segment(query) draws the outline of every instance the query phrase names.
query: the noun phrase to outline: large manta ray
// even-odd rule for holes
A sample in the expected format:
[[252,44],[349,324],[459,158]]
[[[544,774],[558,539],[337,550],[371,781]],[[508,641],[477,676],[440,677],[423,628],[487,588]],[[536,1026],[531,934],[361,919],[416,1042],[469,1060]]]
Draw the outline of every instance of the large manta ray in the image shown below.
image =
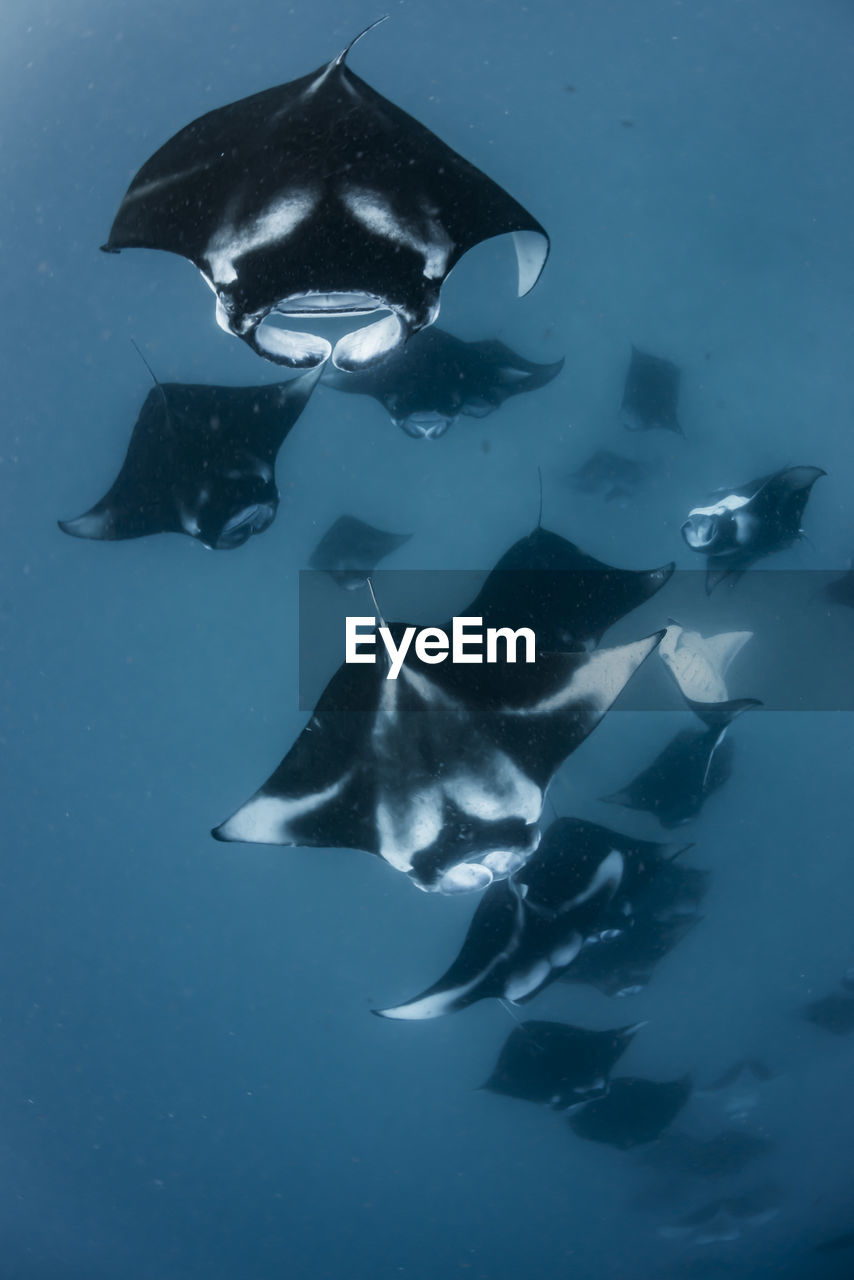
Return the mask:
[[[338,368],[351,371],[369,367],[403,345],[410,335],[434,322],[439,312],[441,285],[456,263],[474,244],[512,232],[518,257],[520,297],[535,285],[548,254],[548,237],[539,223],[513,198],[424,127],[349,70],[345,59],[355,40],[339,56],[310,74],[208,113],[183,128],[141,167],[123,199],[104,248],[108,253],[135,247],[162,249],[185,257],[195,264],[217,297],[216,322],[267,359],[296,368],[313,367],[331,357]],[[293,317],[388,315],[339,339],[334,349],[325,337],[261,323],[274,312]]]
[[[463,1009],[484,998],[502,998],[518,1004],[529,1000],[572,966],[591,936],[598,936],[618,893],[629,905],[658,872],[669,846],[635,839],[582,820],[562,817],[550,825],[537,849],[509,880],[490,885],[479,903],[457,957],[443,976],[423,993],[400,1005],[377,1011],[383,1017],[408,1020],[433,1018]],[[618,927],[625,917],[617,915]]]
[[826,471],[814,466],[797,466],[783,469],[730,490],[720,490],[718,500],[709,506],[691,509],[681,531],[687,546],[707,556],[706,590],[709,595],[714,587],[727,578],[738,579],[758,558],[787,548],[803,535],[800,525],[814,482]]
[[545,386],[562,370],[564,360],[540,365],[522,358],[498,340],[465,342],[435,327],[423,331],[378,366],[356,373],[343,373],[335,369],[324,371],[324,384],[337,390],[371,396],[382,404],[396,426],[415,439],[439,439],[460,416],[484,418],[499,408],[507,398]]
[[[354,848],[377,854],[425,891],[457,892],[480,889],[519,865],[536,847],[545,789],[558,767],[595,727],[662,636],[660,632],[641,640],[595,653],[538,653],[534,664],[428,665],[409,652],[396,680],[382,661],[369,666],[342,665],[325,689],[306,728],[270,778],[250,800],[212,833],[220,840],[270,844]],[[403,628],[396,624],[387,629],[399,646]]]
[[274,476],[277,453],[300,415],[318,379],[320,371],[311,371],[284,383],[252,387],[229,387],[156,382],[142,405],[120,473],[106,495],[85,514],[59,524],[63,531],[75,537],[99,540],[124,540],[162,532],[185,533],[211,549],[234,549],[272,525],[280,499]]

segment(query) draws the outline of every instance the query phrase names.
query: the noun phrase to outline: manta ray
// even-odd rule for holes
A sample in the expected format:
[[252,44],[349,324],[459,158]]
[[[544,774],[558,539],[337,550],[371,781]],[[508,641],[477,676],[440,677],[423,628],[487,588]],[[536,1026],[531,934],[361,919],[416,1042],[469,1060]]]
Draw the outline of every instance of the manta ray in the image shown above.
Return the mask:
[[184,533],[213,550],[235,549],[273,524],[280,498],[275,480],[275,463],[281,446],[303,410],[318,380],[319,371],[310,371],[287,382],[255,387],[230,387],[156,382],[144,401],[132,433],[124,463],[106,495],[83,515],[58,524],[64,532],[81,539],[125,540],[163,532]]
[[618,912],[618,929],[613,928],[611,908],[617,899],[630,906],[658,872],[670,847],[622,835],[578,818],[560,818],[549,826],[535,852],[506,880],[490,885],[479,903],[459,953],[445,974],[422,994],[398,1006],[377,1011],[383,1017],[408,1020],[433,1018],[463,1009],[484,998],[501,998],[517,1004],[528,1001],[557,978],[569,972],[591,938],[619,931],[626,917]]
[[632,346],[631,361],[626,375],[621,410],[621,419],[624,427],[631,431],[643,431],[653,429],[664,429],[682,435],[683,431],[677,416],[677,408],[681,374],[679,368],[669,360],[645,353]]
[[[325,689],[308,724],[275,771],[255,795],[212,833],[220,840],[270,844],[351,848],[376,854],[424,890],[454,893],[482,889],[520,864],[536,848],[545,789],[559,766],[596,726],[661,637],[660,632],[638,641],[589,653],[539,653],[534,664],[429,665],[410,651],[393,681],[386,664],[342,665]],[[387,631],[399,646],[404,627],[394,623]]]
[[582,856],[570,875],[563,876],[564,888],[559,902],[551,911],[530,900],[524,884],[517,878],[491,883],[478,904],[461,949],[446,973],[423,993],[399,1005],[375,1011],[381,1017],[402,1020],[424,1020],[459,1011],[484,998],[501,998],[515,1004],[530,1000],[561,973],[574,960],[619,885],[625,866],[620,852],[615,850],[585,860]]
[[586,1140],[610,1145],[623,1150],[654,1141],[672,1122],[686,1104],[692,1092],[691,1078],[687,1076],[672,1081],[660,1082],[634,1077],[620,1077],[613,1080],[607,1094],[586,1104],[569,1115],[568,1124],[577,1136]]
[[465,342],[435,327],[423,330],[377,366],[354,373],[344,373],[334,368],[325,370],[322,382],[336,390],[371,396],[383,406],[396,426],[415,439],[438,439],[462,416],[482,419],[496,410],[510,397],[537,389],[556,378],[565,361],[539,364],[524,359],[498,340]]
[[609,450],[600,449],[595,451],[580,467],[570,474],[573,488],[578,492],[590,495],[600,494],[606,502],[632,497],[643,482],[645,475],[644,467],[637,461]]
[[827,473],[819,467],[797,466],[783,469],[729,490],[719,490],[716,501],[709,506],[693,508],[682,526],[682,535],[688,547],[707,556],[706,590],[708,595],[725,578],[736,580],[759,558],[786,549],[802,536],[801,522],[814,482]]
[[697,730],[682,730],[672,739],[651,764],[625,787],[602,799],[607,803],[618,804],[631,809],[646,811],[654,815],[665,828],[673,828],[695,819],[707,798],[727,781],[731,773],[733,744],[726,736],[726,726],[714,726]]
[[551,1021],[529,1020],[520,1023],[507,1039],[491,1074],[482,1089],[494,1093],[549,1106],[556,1111],[563,1111],[607,1092],[610,1072],[645,1023],[641,1022],[609,1030],[595,1031]]
[[338,518],[322,537],[312,553],[309,563],[311,568],[327,573],[338,585],[352,591],[365,584],[371,572],[380,561],[407,542],[412,534],[397,534],[376,528],[350,515],[345,515]]
[[[309,74],[204,114],[180,130],[141,167],[124,196],[103,249],[112,253],[131,247],[165,250],[191,260],[215,294],[217,324],[270,361],[295,368],[314,367],[331,356],[335,367],[349,372],[368,368],[401,348],[410,336],[437,320],[443,280],[467,251],[484,240],[512,233],[518,258],[520,297],[534,286],[545,264],[549,243],[545,230],[514,198],[405,112],[379,94],[346,66],[349,52],[369,27],[328,63]],[[383,317],[340,338],[334,348],[326,337],[266,322],[274,313],[289,318],[357,317],[381,313]]]

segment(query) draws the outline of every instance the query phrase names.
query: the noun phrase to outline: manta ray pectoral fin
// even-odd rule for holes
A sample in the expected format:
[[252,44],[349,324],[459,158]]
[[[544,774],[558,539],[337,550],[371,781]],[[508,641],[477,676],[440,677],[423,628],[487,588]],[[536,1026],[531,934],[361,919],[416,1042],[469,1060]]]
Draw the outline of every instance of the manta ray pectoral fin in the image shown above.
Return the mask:
[[113,499],[109,496],[80,516],[71,520],[58,520],[58,526],[63,532],[74,537],[87,540],[116,541],[132,539],[158,532],[180,531],[180,526],[173,520],[152,508],[145,508]]
[[72,520],[57,520],[58,526],[64,532],[76,538],[98,540],[110,540],[117,536],[112,531],[112,522],[109,510],[94,509]]
[[338,369],[347,372],[355,372],[381,361],[404,345],[409,335],[410,328],[397,313],[393,313],[380,320],[351,332],[336,343],[332,356],[333,365]]
[[744,646],[752,637],[754,633],[749,631],[723,633],[708,637],[705,641],[705,646],[710,659],[713,663],[717,665],[721,676],[725,675],[731,663]]
[[810,488],[818,478],[826,476],[827,472],[821,468],[812,466],[797,466],[788,469],[782,478],[787,488],[794,492]]
[[517,257],[518,273],[518,296],[522,297],[532,290],[543,270],[549,254],[550,245],[548,237],[542,232],[530,230],[520,230],[512,233]]

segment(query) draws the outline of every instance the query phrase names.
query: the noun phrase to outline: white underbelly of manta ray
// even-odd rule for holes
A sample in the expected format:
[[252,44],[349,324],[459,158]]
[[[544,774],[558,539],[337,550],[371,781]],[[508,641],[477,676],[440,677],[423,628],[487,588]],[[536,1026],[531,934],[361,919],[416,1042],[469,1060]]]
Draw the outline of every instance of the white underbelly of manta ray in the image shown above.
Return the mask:
[[[519,865],[537,844],[536,826],[542,807],[541,789],[503,752],[474,727],[464,708],[419,675],[403,667],[399,683],[386,683],[371,737],[380,779],[375,819],[380,856],[399,871],[411,872],[415,856],[439,841],[450,807],[464,817],[486,825],[513,819],[526,824],[526,840],[514,857],[501,847],[485,849],[478,858],[479,869],[454,876],[455,867],[449,867],[439,886],[446,892],[483,887],[513,863]],[[416,694],[423,709],[414,716],[404,714],[400,697],[411,690]]]

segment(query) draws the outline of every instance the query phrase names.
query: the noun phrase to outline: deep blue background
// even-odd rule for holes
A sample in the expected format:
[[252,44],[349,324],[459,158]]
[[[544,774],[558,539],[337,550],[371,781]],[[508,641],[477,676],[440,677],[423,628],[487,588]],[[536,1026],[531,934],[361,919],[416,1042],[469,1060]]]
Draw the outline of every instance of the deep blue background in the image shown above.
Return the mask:
[[[703,1083],[745,1053],[761,1053],[781,1074],[764,1092],[757,1120],[779,1145],[761,1176],[782,1193],[778,1219],[736,1243],[694,1253],[656,1235],[657,1227],[702,1201],[702,1183],[648,1205],[649,1173],[637,1158],[573,1140],[557,1117],[477,1091],[511,1023],[493,1002],[436,1023],[391,1025],[368,1012],[420,991],[452,958],[472,903],[429,898],[365,854],[216,845],[206,834],[265,778],[306,718],[297,708],[297,574],[330,521],[344,510],[388,528],[414,531],[395,567],[485,567],[536,519],[538,463],[544,470],[546,524],[619,564],[697,566],[677,534],[685,512],[713,487],[795,462],[826,467],[806,515],[811,541],[778,558],[780,568],[844,567],[851,551],[854,175],[850,152],[854,14],[843,0],[530,0],[427,0],[391,4],[391,18],[353,51],[352,69],[508,187],[551,231],[553,255],[535,292],[517,301],[511,250],[495,243],[475,251],[446,286],[441,323],[465,338],[497,336],[533,359],[567,358],[561,378],[483,422],[462,421],[439,443],[414,442],[395,430],[376,403],[320,389],[279,457],[282,508],[271,532],[229,556],[172,536],[106,546],[64,538],[54,521],[84,511],[112,481],[149,379],[128,342],[134,336],[164,381],[274,382],[278,372],[214,327],[212,297],[188,263],[162,254],[97,252],[133,172],[174,131],[204,111],[319,67],[378,11],[342,1],[6,0],[0,18],[3,389],[0,525],[4,780],[0,898],[0,1274],[13,1280],[325,1280],[689,1275],[720,1263],[730,1276],[845,1276],[851,1259],[811,1256],[816,1241],[854,1226],[852,1048],[797,1020],[798,1004],[831,988],[852,957],[851,716],[755,713],[736,726],[737,771],[692,832],[694,861],[716,873],[703,925],[665,962],[648,992],[627,1006],[581,988],[552,987],[533,1012],[599,1027],[647,1016],[624,1067],[663,1078],[689,1070]],[[615,819],[594,801],[645,764],[684,716],[614,713],[555,783],[560,808]],[[631,341],[682,364],[685,437],[626,437],[615,417]],[[659,460],[654,483],[623,506],[573,494],[565,475],[600,445]],[[712,1103],[696,1098],[684,1123],[714,1131]]]

